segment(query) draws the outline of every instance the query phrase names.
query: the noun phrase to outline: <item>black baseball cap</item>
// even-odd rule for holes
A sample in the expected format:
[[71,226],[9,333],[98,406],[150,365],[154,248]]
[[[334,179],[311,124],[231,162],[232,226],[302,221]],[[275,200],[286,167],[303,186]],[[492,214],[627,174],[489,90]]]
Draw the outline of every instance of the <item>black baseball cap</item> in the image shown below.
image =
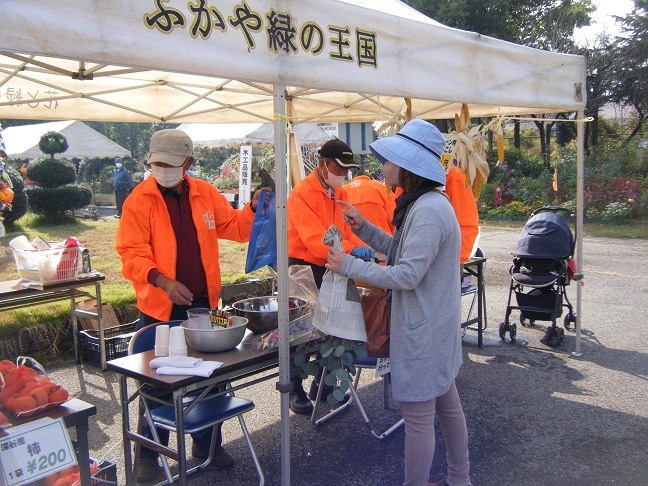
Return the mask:
[[329,158],[335,160],[337,164],[344,168],[359,168],[359,165],[354,161],[352,149],[345,143],[338,139],[333,139],[326,142],[319,150],[320,157]]

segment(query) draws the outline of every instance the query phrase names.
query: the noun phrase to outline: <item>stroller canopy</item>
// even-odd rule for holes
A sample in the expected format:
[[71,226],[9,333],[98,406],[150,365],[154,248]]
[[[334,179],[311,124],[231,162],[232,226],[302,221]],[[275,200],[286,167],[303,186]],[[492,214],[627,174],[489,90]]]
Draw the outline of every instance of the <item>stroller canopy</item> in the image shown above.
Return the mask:
[[552,212],[542,212],[533,216],[528,220],[523,229],[518,240],[515,251],[515,257],[522,258],[555,259],[567,258],[573,255],[573,238],[572,233],[568,224],[560,215]]

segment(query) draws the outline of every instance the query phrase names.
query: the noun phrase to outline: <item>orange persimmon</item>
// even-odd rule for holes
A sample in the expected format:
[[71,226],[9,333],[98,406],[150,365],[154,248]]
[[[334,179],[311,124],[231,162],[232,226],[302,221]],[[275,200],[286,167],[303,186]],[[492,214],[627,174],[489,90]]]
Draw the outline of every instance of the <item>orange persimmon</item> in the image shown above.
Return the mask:
[[30,395],[36,400],[38,407],[45,405],[47,405],[49,401],[49,397],[48,393],[45,389],[41,387],[37,387],[31,391]]
[[69,396],[69,394],[64,388],[60,387],[60,388],[56,390],[49,394],[48,399],[49,403],[62,402],[66,400]]
[[37,402],[33,397],[29,396],[25,396],[21,397],[16,397],[14,403],[15,413],[21,413],[33,410],[37,407]]

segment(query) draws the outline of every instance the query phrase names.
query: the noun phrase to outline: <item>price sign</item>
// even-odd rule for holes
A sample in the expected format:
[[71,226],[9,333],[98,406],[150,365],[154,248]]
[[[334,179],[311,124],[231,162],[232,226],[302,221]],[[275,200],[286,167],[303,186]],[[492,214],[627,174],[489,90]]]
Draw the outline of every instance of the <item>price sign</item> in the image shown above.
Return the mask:
[[2,471],[2,478],[7,486],[24,485],[76,464],[76,459],[68,432],[62,419],[43,418],[23,425],[11,428],[9,435],[0,438],[0,463]]
[[444,167],[447,172],[451,167],[456,167],[458,164],[455,158],[457,148],[458,138],[456,135],[448,134],[443,134],[446,142],[445,144],[444,151],[442,154],[441,161],[442,166]]
[[390,358],[388,357],[386,358],[378,358],[376,364],[376,372],[375,376],[378,377],[382,376],[390,372]]

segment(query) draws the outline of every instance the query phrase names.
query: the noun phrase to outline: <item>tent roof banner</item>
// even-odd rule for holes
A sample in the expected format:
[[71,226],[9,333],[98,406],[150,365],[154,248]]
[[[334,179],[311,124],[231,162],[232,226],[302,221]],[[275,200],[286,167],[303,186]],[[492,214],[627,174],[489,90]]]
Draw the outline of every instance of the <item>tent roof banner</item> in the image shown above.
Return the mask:
[[164,122],[273,122],[273,84],[286,85],[287,115],[294,124],[310,121],[370,121],[390,118],[402,108],[404,96],[412,99],[413,114],[421,119],[453,118],[464,102],[469,104],[472,117],[572,111],[584,107],[584,57],[537,50],[440,25],[396,0],[349,0],[289,1],[255,0],[245,3],[223,0],[216,6],[199,7],[185,1],[69,0],[62,2],[23,0],[3,5],[3,28],[0,34],[0,117],[10,118]]

